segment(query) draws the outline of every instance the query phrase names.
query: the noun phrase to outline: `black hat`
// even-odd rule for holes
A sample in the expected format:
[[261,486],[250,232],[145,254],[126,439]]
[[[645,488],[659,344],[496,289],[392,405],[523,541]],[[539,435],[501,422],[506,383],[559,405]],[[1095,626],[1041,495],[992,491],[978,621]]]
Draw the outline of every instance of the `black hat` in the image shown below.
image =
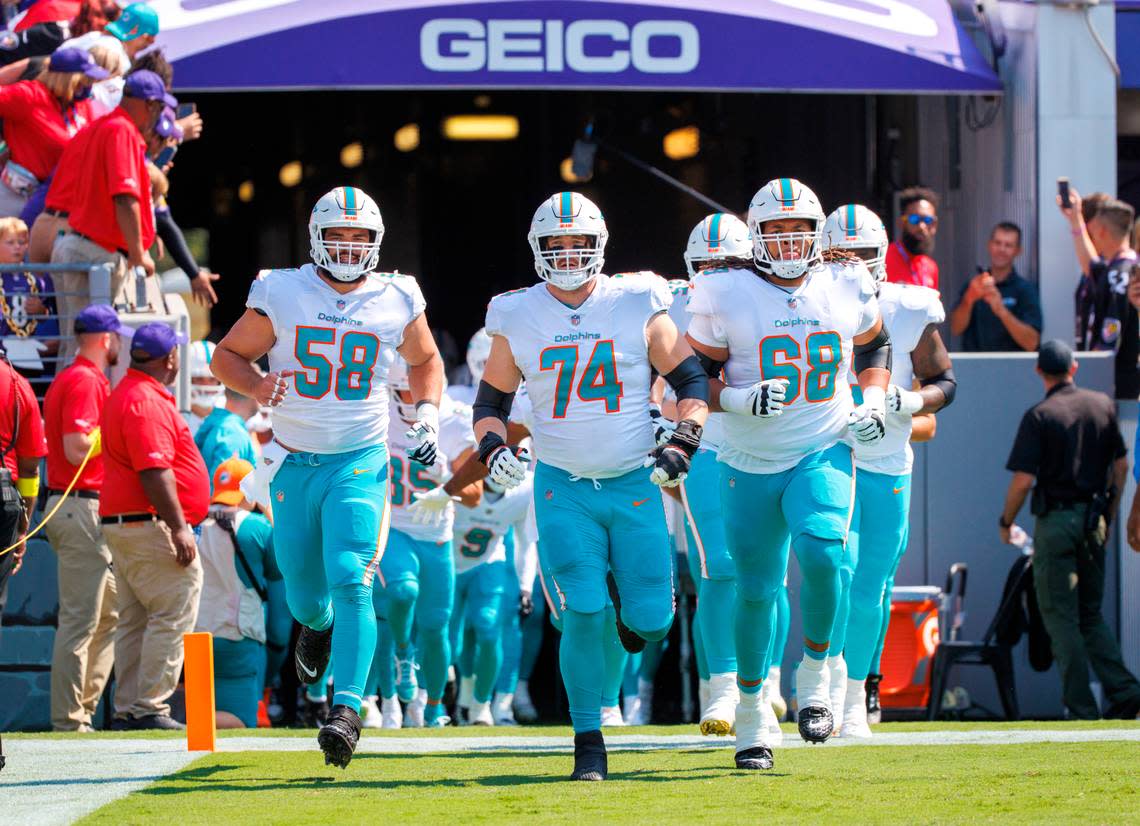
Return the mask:
[[1059,339],[1052,339],[1041,344],[1038,353],[1037,366],[1045,375],[1067,375],[1073,364],[1073,352],[1069,345]]

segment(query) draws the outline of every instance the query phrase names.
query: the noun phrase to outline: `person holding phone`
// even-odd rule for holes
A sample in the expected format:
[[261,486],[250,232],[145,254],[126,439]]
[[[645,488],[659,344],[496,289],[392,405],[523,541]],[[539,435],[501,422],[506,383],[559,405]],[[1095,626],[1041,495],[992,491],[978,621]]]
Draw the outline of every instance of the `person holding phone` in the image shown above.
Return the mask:
[[898,232],[895,240],[888,249],[885,263],[888,282],[918,285],[938,290],[939,269],[931,254],[938,225],[937,211],[939,200],[937,194],[925,187],[910,187],[899,193],[898,200],[900,213]]

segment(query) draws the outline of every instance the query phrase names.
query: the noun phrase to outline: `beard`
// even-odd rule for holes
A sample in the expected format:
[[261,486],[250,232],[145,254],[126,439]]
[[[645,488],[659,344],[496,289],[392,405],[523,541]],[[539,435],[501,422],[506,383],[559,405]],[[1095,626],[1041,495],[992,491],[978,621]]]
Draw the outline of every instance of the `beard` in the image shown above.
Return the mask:
[[933,248],[933,239],[920,237],[904,231],[901,238],[904,249],[911,255],[929,255]]

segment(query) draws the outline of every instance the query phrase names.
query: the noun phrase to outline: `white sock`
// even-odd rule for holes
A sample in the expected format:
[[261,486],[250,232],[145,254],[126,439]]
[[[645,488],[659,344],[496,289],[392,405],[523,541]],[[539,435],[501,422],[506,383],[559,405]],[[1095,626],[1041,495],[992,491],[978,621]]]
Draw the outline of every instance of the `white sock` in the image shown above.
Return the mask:
[[654,686],[653,682],[639,678],[638,683],[638,695],[644,705],[648,706],[652,704],[654,690]]
[[829,667],[833,669],[839,667],[843,660],[842,655],[837,655],[833,656],[828,656],[827,661]]
[[810,657],[805,654],[798,667],[817,672],[822,672],[827,660],[821,659],[817,659]]
[[778,690],[781,678],[781,668],[778,666],[774,666],[769,669],[767,678],[767,682],[771,683],[774,687],[774,690]]
[[475,704],[474,691],[474,682],[473,678],[461,677],[457,701],[457,705],[464,708],[470,708]]
[[852,706],[856,704],[856,699],[858,705],[864,705],[866,701],[865,686],[865,681],[861,680],[847,679],[846,697],[845,702],[847,706]]
[[748,693],[741,691],[739,694],[739,701],[740,705],[747,709],[754,710],[759,710],[761,706],[762,698],[761,692]]

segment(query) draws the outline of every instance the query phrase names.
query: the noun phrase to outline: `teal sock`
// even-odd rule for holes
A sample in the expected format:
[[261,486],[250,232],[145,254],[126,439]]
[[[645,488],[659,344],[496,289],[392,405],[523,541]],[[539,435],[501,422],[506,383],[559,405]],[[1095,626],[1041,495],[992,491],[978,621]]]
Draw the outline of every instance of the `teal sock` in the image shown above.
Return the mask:
[[[837,539],[824,539],[808,535],[802,535],[792,543],[801,568],[802,580],[800,603],[805,641],[804,655],[816,660],[824,660],[827,655],[827,648],[838,611],[840,595],[840,562],[842,554],[842,542]],[[807,640],[817,646],[823,646],[822,651],[807,646]]]
[[618,705],[620,692],[628,654],[622,646],[616,630],[616,613],[612,605],[606,605],[605,612],[602,646],[603,683],[601,698],[601,707],[610,707]]
[[835,621],[832,628],[828,656],[838,656],[843,653],[846,642],[850,611],[850,591],[853,572],[845,568],[840,568],[840,592]]
[[421,626],[418,629],[418,643],[417,648],[420,666],[420,686],[426,689],[429,700],[438,700],[442,698],[446,686],[449,666],[451,662],[450,645],[446,628],[427,629]]
[[894,585],[894,573],[886,582],[883,596],[881,625],[878,640],[871,661],[869,673],[882,675],[881,658],[884,648],[890,622],[890,611],[891,597]]
[[707,660],[707,673],[736,673],[737,665],[733,627],[735,616],[735,581],[731,579],[708,579],[701,582],[701,593],[697,607],[701,633]]
[[563,615],[563,632],[560,648],[560,667],[568,699],[569,708],[574,732],[579,733],[601,730],[601,698],[604,679],[603,670],[597,667],[598,653],[603,644],[606,613],[602,611],[586,614],[567,609]]
[[738,666],[738,683],[740,691],[747,694],[754,694],[759,692],[767,671],[769,650],[774,634],[775,615],[774,600],[747,600],[738,594],[736,606],[735,637]]
[[642,652],[639,651],[635,654],[626,654],[624,664],[622,670],[621,693],[628,697],[637,697],[637,676],[641,671],[641,656]]
[[445,708],[442,702],[429,702],[424,709],[424,716],[425,724],[429,725],[441,717],[445,715]]
[[642,655],[641,663],[638,672],[639,679],[651,683],[655,681],[656,674],[660,664],[661,658],[667,646],[667,642],[663,639],[648,641]]
[[343,704],[359,712],[376,644],[377,627],[370,586],[355,584],[333,587],[331,593],[335,617],[332,639],[334,685],[335,691],[331,705]]
[[698,674],[700,680],[708,680],[710,675],[704,640],[700,620],[700,613],[698,609],[693,616],[691,632],[696,663]]

